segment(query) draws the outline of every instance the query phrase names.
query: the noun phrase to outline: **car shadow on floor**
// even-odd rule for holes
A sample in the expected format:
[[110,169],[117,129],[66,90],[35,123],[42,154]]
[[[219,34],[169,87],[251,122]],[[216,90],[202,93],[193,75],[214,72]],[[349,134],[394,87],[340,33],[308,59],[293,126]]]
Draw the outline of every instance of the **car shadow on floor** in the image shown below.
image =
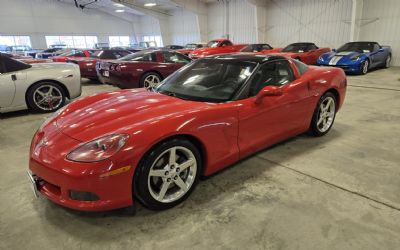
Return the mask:
[[[86,233],[90,234],[93,230],[106,230],[108,226],[112,225],[118,228],[130,228],[130,230],[152,230],[156,231],[169,224],[175,223],[174,219],[200,214],[204,211],[208,211],[218,217],[218,213],[227,208],[227,205],[219,200],[234,199],[237,194],[250,185],[257,182],[265,183],[266,195],[261,197],[257,194],[247,190],[245,197],[241,197],[239,202],[255,202],[254,199],[263,199],[270,203],[279,202],[276,193],[277,185],[270,177],[270,171],[279,165],[279,164],[262,159],[259,155],[272,150],[285,150],[285,147],[289,147],[293,144],[301,144],[306,146],[299,147],[294,154],[286,155],[287,159],[301,155],[318,148],[326,147],[325,144],[338,139],[343,136],[349,129],[344,125],[339,125],[340,129],[333,128],[326,136],[320,137],[314,137],[303,134],[263,150],[236,163],[213,175],[202,180],[188,199],[181,204],[171,209],[163,211],[155,211],[149,210],[143,207],[137,202],[137,212],[135,216],[130,216],[126,215],[119,210],[107,212],[82,212],[73,210],[59,206],[43,198],[34,203],[35,209],[50,223],[61,230],[76,237],[81,238],[87,237]],[[109,236],[106,234],[97,240],[106,241],[119,236]],[[76,229],[76,224],[81,225],[79,232]],[[71,219],[74,223],[70,223]],[[123,232],[119,235],[123,236]]]

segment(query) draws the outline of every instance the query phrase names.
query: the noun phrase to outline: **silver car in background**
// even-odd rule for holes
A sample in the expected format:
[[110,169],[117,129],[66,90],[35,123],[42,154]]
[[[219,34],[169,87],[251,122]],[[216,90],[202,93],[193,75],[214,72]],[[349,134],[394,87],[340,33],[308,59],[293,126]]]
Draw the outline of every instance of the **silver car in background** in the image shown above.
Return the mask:
[[62,107],[65,103],[66,99],[72,99],[81,96],[81,79],[79,66],[74,64],[60,63],[41,63],[30,65],[11,58],[0,53],[0,113],[8,112],[26,109],[30,109],[39,112],[52,112]]

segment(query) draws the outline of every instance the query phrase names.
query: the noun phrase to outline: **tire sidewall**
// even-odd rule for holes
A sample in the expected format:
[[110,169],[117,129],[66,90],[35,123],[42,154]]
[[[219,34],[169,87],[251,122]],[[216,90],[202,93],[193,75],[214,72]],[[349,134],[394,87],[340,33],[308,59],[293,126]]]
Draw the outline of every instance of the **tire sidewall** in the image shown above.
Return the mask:
[[[63,88],[58,84],[51,82],[42,82],[35,84],[27,90],[26,99],[28,108],[36,112],[44,113],[48,113],[53,112],[60,108],[64,106],[66,101],[66,94]],[[61,105],[57,108],[52,110],[44,110],[35,104],[35,103],[33,99],[33,95],[36,90],[43,85],[50,85],[58,89],[62,95]]]
[[[369,65],[369,60],[365,60],[361,65],[361,68],[360,73],[363,75],[367,74],[369,70],[370,64]],[[368,64],[368,68],[366,72],[364,72],[365,63],[366,64]]]
[[[179,204],[188,198],[195,188],[199,180],[199,176],[201,175],[202,171],[202,162],[201,155],[197,147],[192,143],[184,138],[178,137],[161,143],[152,148],[143,158],[140,162],[138,167],[135,173],[134,178],[133,190],[134,198],[136,198],[145,206],[150,209],[155,210],[162,210],[171,208]],[[158,157],[162,153],[170,148],[176,146],[182,146],[191,150],[196,159],[197,163],[197,167],[196,176],[194,181],[187,193],[177,200],[169,203],[162,203],[156,200],[152,197],[148,188],[148,180],[150,169],[154,162]]]
[[[385,61],[385,68],[390,68],[391,59],[392,59],[391,55],[389,54]],[[389,65],[387,62],[389,58]]]
[[[337,108],[337,100],[336,96],[332,93],[331,92],[327,92],[320,98],[316,106],[312,119],[310,127],[310,131],[312,135],[317,136],[322,136],[326,134],[330,131],[334,124],[336,116],[337,111],[336,106]],[[325,132],[321,132],[318,128],[317,121],[318,123],[318,116],[320,112],[320,107],[321,103],[328,97],[334,98],[333,99],[335,103],[335,112],[331,126]]]

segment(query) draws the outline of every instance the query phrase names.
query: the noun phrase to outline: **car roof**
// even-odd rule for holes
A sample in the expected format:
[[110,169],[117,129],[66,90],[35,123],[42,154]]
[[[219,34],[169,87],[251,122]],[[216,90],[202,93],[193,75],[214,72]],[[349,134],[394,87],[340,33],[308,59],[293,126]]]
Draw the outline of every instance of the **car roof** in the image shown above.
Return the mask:
[[309,42],[298,42],[290,44],[291,45],[315,45],[315,43]]
[[264,54],[244,53],[239,53],[235,54],[221,54],[210,56],[205,57],[205,58],[209,58],[225,60],[230,59],[234,61],[249,61],[257,63],[262,63],[268,61],[279,59],[286,59],[288,58],[282,56],[269,54]]

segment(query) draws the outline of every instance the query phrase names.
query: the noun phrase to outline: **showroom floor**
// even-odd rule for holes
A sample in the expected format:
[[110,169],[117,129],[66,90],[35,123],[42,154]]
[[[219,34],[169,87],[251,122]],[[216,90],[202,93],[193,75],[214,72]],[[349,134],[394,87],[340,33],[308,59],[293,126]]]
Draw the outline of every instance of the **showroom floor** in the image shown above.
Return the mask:
[[[117,212],[91,214],[76,212],[59,207],[44,199],[34,199],[25,172],[27,168],[29,143],[35,131],[48,115],[34,114],[23,112],[0,115],[0,222],[0,249],[22,249],[26,248],[45,249],[149,249],[153,248],[194,249],[223,249],[230,248],[255,249],[396,249],[400,243],[400,68],[393,68],[386,70],[377,70],[365,76],[348,76],[349,85],[345,103],[331,132],[326,137],[316,138],[302,135],[257,154],[214,176],[202,181],[190,198],[180,206],[164,212],[153,212],[140,207],[135,217],[124,216]],[[84,83],[84,95],[113,89],[114,87]]]

